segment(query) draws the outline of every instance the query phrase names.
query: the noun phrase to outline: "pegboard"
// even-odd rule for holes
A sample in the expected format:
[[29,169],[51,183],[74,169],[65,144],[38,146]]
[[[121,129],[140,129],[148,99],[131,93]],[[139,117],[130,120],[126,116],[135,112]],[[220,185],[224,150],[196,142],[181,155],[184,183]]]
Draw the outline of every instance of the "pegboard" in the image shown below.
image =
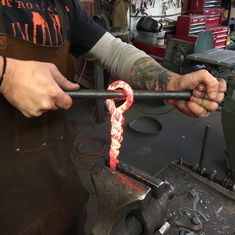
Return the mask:
[[147,15],[157,20],[166,19],[174,20],[176,21],[178,16],[181,15],[182,9],[182,1],[180,0],[132,0],[128,14],[129,14],[129,28],[132,33],[136,29],[136,25],[140,17]]

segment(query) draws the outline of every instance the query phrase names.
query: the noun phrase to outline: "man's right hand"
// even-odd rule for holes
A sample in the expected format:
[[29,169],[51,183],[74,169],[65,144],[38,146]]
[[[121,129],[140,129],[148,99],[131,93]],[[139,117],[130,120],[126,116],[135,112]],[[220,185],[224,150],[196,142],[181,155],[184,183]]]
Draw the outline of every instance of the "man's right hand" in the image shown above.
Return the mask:
[[72,100],[70,96],[66,94],[63,90],[76,90],[80,87],[78,84],[70,82],[62,75],[54,64],[34,61],[26,61],[18,60],[7,58],[7,66],[3,81],[0,90],[3,95],[9,102],[23,113],[26,117],[30,117],[39,116],[46,112],[50,110],[55,110],[59,108],[66,109],[70,108],[72,104]]

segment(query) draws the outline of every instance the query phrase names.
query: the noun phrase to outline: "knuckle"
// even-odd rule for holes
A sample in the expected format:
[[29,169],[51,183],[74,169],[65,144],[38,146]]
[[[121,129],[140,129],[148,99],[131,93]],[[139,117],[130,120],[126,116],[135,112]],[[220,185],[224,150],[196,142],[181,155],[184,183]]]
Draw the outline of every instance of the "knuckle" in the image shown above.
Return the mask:
[[226,91],[224,92],[219,92],[218,97],[217,95],[218,99],[222,99],[226,96],[227,92]]
[[204,112],[202,108],[200,111],[198,110],[194,112],[196,116],[201,117],[205,116],[204,115]]
[[69,99],[68,102],[68,108],[70,108],[73,102],[72,103],[72,99]]
[[203,92],[198,92],[198,96],[199,98],[203,98],[207,95]]
[[68,97],[65,102],[64,110],[65,109],[69,109],[72,105],[72,99],[69,97]]
[[56,85],[49,85],[46,89],[45,87],[44,95],[44,99],[47,100],[47,99],[49,100],[53,100],[57,98],[60,92],[60,91]]
[[39,110],[35,110],[33,111],[32,111],[29,117],[31,118],[36,117],[38,117],[42,115],[42,112]]
[[61,77],[62,79],[62,86],[66,86],[67,85],[67,81],[68,81],[65,77]]
[[30,113],[29,113],[22,111],[23,115],[28,118],[32,118],[34,116]]
[[204,69],[202,69],[199,71],[203,74],[209,74],[208,70]]
[[194,90],[193,93],[194,96],[199,97],[201,94],[201,92],[197,90]]
[[53,106],[51,101],[48,100],[41,103],[41,109],[46,110],[48,110],[52,108],[52,106]]
[[57,99],[55,98],[58,97],[59,93],[59,92],[54,89],[50,89],[49,93],[48,91],[49,97],[51,100]]
[[57,70],[57,66],[56,65],[52,63],[48,63],[49,68],[52,70]]
[[48,62],[44,62],[44,64],[50,68],[51,68],[52,63]]
[[214,102],[212,102],[208,103],[208,105],[204,108],[207,110],[211,112],[215,111],[218,107],[218,103]]
[[205,69],[202,69],[198,71],[198,75],[202,77],[207,77],[211,74]]
[[67,109],[71,107],[72,103],[72,101],[70,97],[67,97],[65,100],[64,105],[65,103],[65,106]]
[[207,110],[211,111],[215,111],[218,107],[218,103],[214,102],[211,104],[211,105],[210,109]]

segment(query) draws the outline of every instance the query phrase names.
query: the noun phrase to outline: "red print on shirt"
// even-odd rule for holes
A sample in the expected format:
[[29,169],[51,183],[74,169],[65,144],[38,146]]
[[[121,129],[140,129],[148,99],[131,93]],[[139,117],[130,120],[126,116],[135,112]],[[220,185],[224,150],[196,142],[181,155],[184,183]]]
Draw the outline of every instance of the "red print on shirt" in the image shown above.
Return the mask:
[[58,41],[59,37],[60,37],[62,41],[61,26],[60,22],[59,17],[58,15],[52,15],[54,14],[50,15],[53,22],[53,26],[55,31],[56,44],[58,45]]
[[4,6],[12,7],[12,0],[1,0],[1,5]]
[[[2,6],[4,11],[7,12],[7,22],[4,23],[10,25],[9,30],[12,32],[8,32],[16,37],[20,37],[25,40],[30,41],[44,45],[56,46],[60,44],[63,40],[60,18],[59,18],[56,7],[49,2],[51,1],[46,1],[39,4],[38,1],[20,0],[0,0]],[[69,13],[70,11],[68,6],[65,6],[65,11]],[[18,19],[17,15],[22,15],[22,19]]]
[[36,12],[32,12],[33,30],[33,42],[36,43],[37,43],[37,28],[39,27],[41,29],[43,38],[42,43],[44,45],[45,45],[46,39],[46,31],[47,29],[49,33],[49,29],[47,23],[40,14],[41,13]]

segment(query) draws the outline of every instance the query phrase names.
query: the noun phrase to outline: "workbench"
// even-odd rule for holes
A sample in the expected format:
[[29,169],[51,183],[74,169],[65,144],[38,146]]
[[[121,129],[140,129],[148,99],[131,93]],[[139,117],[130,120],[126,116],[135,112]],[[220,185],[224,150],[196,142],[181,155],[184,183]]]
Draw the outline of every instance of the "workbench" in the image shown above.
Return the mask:
[[195,199],[192,194],[192,190],[198,194],[198,198],[199,200],[196,207],[198,216],[202,223],[202,229],[196,231],[184,229],[182,226],[178,226],[173,221],[171,228],[166,234],[169,235],[184,234],[197,235],[218,235],[216,234],[230,235],[235,234],[235,230],[234,226],[235,222],[235,193],[215,183],[210,180],[195,173],[189,169],[176,163],[171,163],[156,175],[156,177],[162,180],[167,180],[172,184],[174,184],[175,190],[175,195],[169,206],[166,219],[170,217],[174,217],[179,222],[183,224],[186,223],[190,223],[190,217],[194,215],[193,206]]
[[223,66],[229,68],[233,68],[235,65],[235,51],[231,50],[215,48],[213,49],[207,50],[203,52],[199,53],[189,54],[186,58],[193,61],[197,61],[202,63],[220,66]]

